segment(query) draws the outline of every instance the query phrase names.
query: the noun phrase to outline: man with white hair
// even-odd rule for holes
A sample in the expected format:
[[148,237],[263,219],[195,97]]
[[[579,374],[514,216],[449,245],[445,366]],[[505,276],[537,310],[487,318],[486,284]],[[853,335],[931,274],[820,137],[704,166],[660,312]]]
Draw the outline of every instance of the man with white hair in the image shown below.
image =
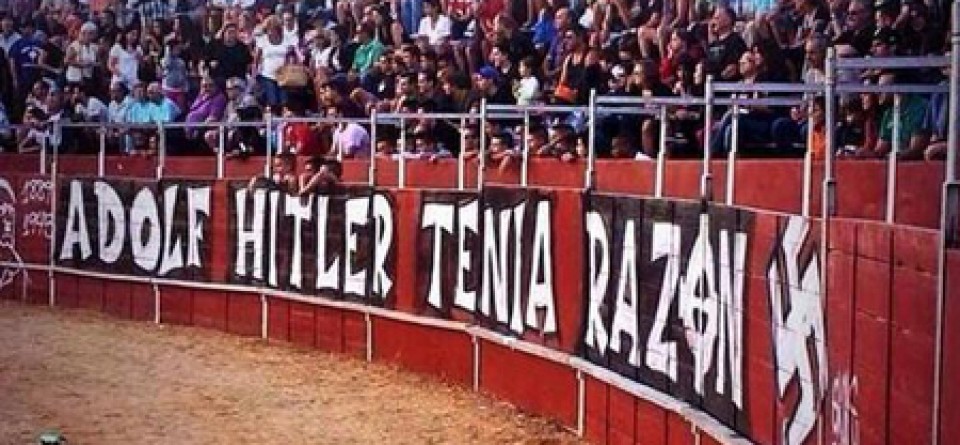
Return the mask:
[[86,22],[81,26],[78,38],[69,44],[67,48],[64,62],[66,66],[65,78],[68,83],[77,83],[89,86],[92,82],[95,68],[98,64],[98,58],[99,48],[96,42],[97,36],[97,26],[92,22]]

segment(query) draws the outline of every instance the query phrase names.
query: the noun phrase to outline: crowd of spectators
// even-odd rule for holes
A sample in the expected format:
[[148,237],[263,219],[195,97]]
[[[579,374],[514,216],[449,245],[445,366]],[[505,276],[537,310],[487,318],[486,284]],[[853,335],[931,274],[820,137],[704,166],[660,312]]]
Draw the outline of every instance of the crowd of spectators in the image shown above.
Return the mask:
[[[222,147],[230,157],[262,153],[268,148],[300,156],[397,156],[433,160],[460,154],[476,158],[483,138],[491,160],[507,169],[525,143],[532,155],[571,161],[586,154],[587,113],[533,113],[528,127],[517,120],[488,120],[484,129],[476,119],[432,119],[428,113],[477,113],[484,98],[488,104],[515,105],[547,104],[585,105],[592,89],[609,96],[703,96],[707,75],[721,81],[823,83],[826,52],[832,46],[840,57],[944,55],[947,45],[946,21],[949,5],[909,0],[742,0],[738,2],[667,0],[0,0],[0,144],[5,150],[30,152],[55,144],[63,152],[97,152],[100,134],[97,129],[62,127],[54,122],[104,122],[127,125],[108,128],[105,137],[110,152],[151,155],[161,142],[173,154],[211,155]],[[900,96],[900,144],[893,144],[893,94],[855,94],[839,97],[838,144],[842,156],[879,158],[897,146],[903,159],[942,156],[948,119],[946,94]],[[667,134],[661,135],[657,116],[597,112],[595,145],[599,156],[638,159],[655,157],[661,137],[667,138],[671,157],[699,156],[703,149],[703,108],[694,105],[669,107]],[[740,108],[740,153],[757,156],[797,156],[809,148],[817,156],[824,156],[824,97],[812,97],[809,105],[790,108],[748,107]],[[840,81],[877,84],[945,82],[947,70],[913,70],[840,72]],[[730,150],[732,111],[718,107],[710,150],[719,155]],[[373,132],[367,122],[372,112],[422,114],[402,126],[382,124]],[[267,115],[318,118],[284,124],[274,132],[233,123],[265,120]],[[159,135],[156,123],[205,123],[203,127],[171,127]]]

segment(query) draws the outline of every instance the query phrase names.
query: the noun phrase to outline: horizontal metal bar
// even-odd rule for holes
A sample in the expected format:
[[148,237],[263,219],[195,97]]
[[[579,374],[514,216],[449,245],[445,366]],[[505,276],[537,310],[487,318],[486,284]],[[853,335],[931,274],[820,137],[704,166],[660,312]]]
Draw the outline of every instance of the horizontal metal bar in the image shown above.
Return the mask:
[[950,65],[950,58],[943,56],[923,56],[919,57],[877,57],[855,58],[837,58],[836,63],[837,69],[869,69],[873,68],[890,69],[933,68],[945,67]]
[[880,94],[884,93],[893,94],[926,94],[949,93],[949,85],[945,84],[902,84],[880,85],[867,85],[855,83],[845,83],[836,85],[836,91],[839,93],[873,93]]
[[704,98],[700,97],[680,96],[682,97],[672,96],[639,97],[635,96],[598,96],[597,101],[598,106],[605,105],[660,105],[691,106],[704,105],[706,102]]
[[543,112],[548,113],[566,113],[580,111],[585,111],[589,108],[586,106],[573,106],[551,105],[517,105],[487,104],[487,111],[516,111],[521,113],[525,110],[531,113]]
[[775,97],[753,98],[718,98],[714,100],[714,104],[719,105],[763,106],[774,107],[790,107],[805,103],[805,99],[801,97]]
[[713,82],[714,92],[741,92],[745,93],[750,92],[787,93],[810,94],[822,93],[825,89],[823,85],[800,83],[768,82],[751,83],[733,82]]
[[596,113],[600,116],[613,115],[615,114],[628,115],[655,116],[660,114],[660,107],[652,108],[654,107],[605,107],[603,108],[598,108]]
[[366,118],[349,118],[337,117],[315,116],[309,116],[305,117],[283,117],[273,118],[271,122],[278,123],[347,123],[368,124],[370,121]]
[[[386,120],[394,120],[431,119],[480,119],[481,115],[477,113],[399,113],[378,113],[377,116],[378,123],[381,119]],[[365,121],[369,124],[369,119]]]

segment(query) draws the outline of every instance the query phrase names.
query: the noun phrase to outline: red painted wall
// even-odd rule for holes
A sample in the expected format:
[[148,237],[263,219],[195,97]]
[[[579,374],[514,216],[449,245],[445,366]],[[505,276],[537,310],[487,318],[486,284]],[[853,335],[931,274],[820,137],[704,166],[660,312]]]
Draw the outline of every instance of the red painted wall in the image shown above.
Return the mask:
[[[902,167],[898,196],[897,225],[850,219],[831,219],[827,240],[827,294],[824,302],[829,372],[818,427],[808,443],[930,443],[934,418],[939,418],[941,444],[960,434],[960,383],[953,376],[960,371],[960,278],[960,251],[948,252],[944,348],[939,395],[935,383],[936,343],[937,231],[906,225],[933,226],[937,223],[938,166],[918,163]],[[94,309],[120,318],[201,326],[247,336],[260,336],[265,319],[269,339],[365,358],[367,350],[367,322],[360,306],[336,307],[289,300],[280,295],[125,282],[59,272],[53,274],[57,307]],[[752,274],[746,278],[747,296],[744,324],[744,392],[748,415],[734,425],[761,443],[782,443],[781,424],[790,415],[797,394],[790,392],[782,401],[778,395],[765,270],[787,218],[774,212],[756,212],[747,260]],[[578,374],[573,367],[481,338],[479,344],[479,387],[483,391],[512,401],[522,408],[547,415],[574,429],[578,423]],[[693,433],[689,418],[588,375],[584,375],[584,435],[594,443],[674,444],[715,441],[708,433]],[[556,193],[555,249],[563,254],[557,278],[560,338],[542,345],[566,352],[575,352],[581,320],[582,202],[576,189],[583,181],[582,165],[534,161],[529,179],[575,189]],[[389,361],[463,385],[473,385],[474,343],[468,332],[408,322],[373,314],[370,327],[373,359]],[[795,162],[742,161],[737,169],[744,180],[736,188],[737,203],[789,213],[799,213],[802,168]],[[416,315],[416,235],[421,196],[415,189],[394,191],[398,237],[397,310]],[[884,164],[842,163],[838,165],[840,209],[847,215],[872,218],[883,217]],[[598,162],[598,187],[625,193],[651,193],[654,173],[652,164]],[[50,297],[48,274],[43,271],[31,271],[0,291],[0,297],[47,305]],[[699,162],[669,162],[666,195],[693,199],[699,195]],[[446,188],[456,183],[456,163],[411,166],[408,184]],[[37,158],[0,155],[0,173],[19,192],[36,174]],[[18,230],[17,247],[26,263],[47,264],[49,241]],[[109,159],[108,171],[150,178],[156,167],[149,160]],[[202,177],[214,165],[208,159],[169,163],[166,173]],[[211,252],[227,252],[226,217],[213,217]],[[228,163],[227,174],[243,177],[263,167],[256,160]],[[225,276],[228,258],[219,253],[211,258],[211,277],[217,282]],[[86,158],[60,164],[76,174],[90,174],[97,166]],[[714,165],[715,197],[722,197],[726,166],[721,161]],[[221,182],[214,186],[213,209],[226,209],[226,187]],[[42,202],[18,206],[18,226],[23,226],[26,212],[43,210]],[[396,166],[385,162],[378,171],[378,179],[396,179]],[[508,183],[518,172],[491,172],[487,178]],[[348,167],[348,177],[366,179],[366,165]],[[940,412],[934,412],[934,398],[941,397]],[[819,233],[820,222],[813,222],[812,230]],[[475,174],[470,173],[468,185],[475,184]]]

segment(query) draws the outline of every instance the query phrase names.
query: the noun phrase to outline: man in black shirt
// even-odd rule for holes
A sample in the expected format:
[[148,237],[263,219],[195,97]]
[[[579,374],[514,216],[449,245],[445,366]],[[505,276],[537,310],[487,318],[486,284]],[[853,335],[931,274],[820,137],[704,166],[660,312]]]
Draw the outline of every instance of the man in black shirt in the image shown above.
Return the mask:
[[710,42],[706,52],[708,73],[713,75],[720,79],[728,81],[736,80],[739,76],[738,63],[741,56],[747,49],[746,45],[741,36],[734,32],[733,26],[736,19],[733,10],[725,6],[721,6],[716,9],[710,23],[710,33],[713,38]]
[[211,42],[207,61],[211,75],[221,86],[225,83],[226,79],[235,77],[244,78],[252,61],[252,57],[247,46],[240,42],[238,36],[238,30],[235,24],[230,23],[224,26],[221,39]]
[[873,6],[868,0],[852,0],[849,5],[845,22],[842,33],[834,39],[834,45],[838,46],[843,45],[849,45],[856,49],[860,54],[866,54],[870,51],[875,31]]
[[516,103],[512,93],[508,89],[501,87],[499,80],[500,76],[496,68],[489,66],[485,66],[478,71],[476,78],[476,92],[478,98],[486,98],[489,104],[493,104],[510,105]]

